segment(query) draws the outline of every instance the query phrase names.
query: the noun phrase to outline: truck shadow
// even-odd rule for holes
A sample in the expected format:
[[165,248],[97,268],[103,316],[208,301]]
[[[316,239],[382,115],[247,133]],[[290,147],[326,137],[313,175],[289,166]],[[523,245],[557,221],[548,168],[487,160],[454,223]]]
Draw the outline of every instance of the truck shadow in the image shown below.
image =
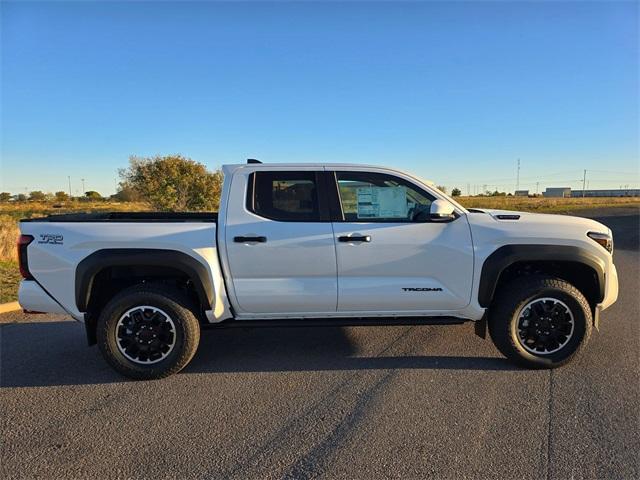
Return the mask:
[[[203,330],[199,350],[191,363],[180,375],[196,373],[229,374],[244,372],[282,372],[370,370],[385,369],[476,370],[513,370],[517,368],[501,358],[488,357],[420,355],[360,357],[343,328],[301,328],[276,328],[212,330]],[[108,366],[96,347],[87,347],[82,325],[70,321],[14,324],[1,325],[0,330],[0,388],[103,384],[127,381]]]

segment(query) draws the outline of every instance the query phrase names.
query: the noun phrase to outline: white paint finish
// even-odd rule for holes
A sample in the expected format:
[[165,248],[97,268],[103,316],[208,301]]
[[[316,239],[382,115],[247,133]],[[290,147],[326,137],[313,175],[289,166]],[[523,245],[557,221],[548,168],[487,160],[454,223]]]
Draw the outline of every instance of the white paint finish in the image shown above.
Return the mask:
[[[82,312],[78,311],[75,300],[75,273],[77,265],[90,254],[100,249],[129,248],[141,248],[175,250],[189,255],[205,265],[214,282],[217,318],[226,318],[230,316],[217,256],[215,223],[197,222],[190,223],[128,222],[24,222],[20,224],[22,233],[33,235],[35,239],[28,247],[29,268],[33,275],[68,312],[76,318],[82,318]],[[63,234],[63,244],[38,243],[41,234]]]
[[20,284],[18,293],[19,303],[22,308],[29,311],[38,312],[55,313],[66,314],[68,313],[34,281],[23,280]]
[[604,297],[602,302],[599,304],[602,310],[603,310],[609,307],[614,303],[615,303],[618,297],[618,289],[619,291],[617,270],[612,261],[607,268],[607,272]]
[[[226,222],[220,236],[221,243],[224,243],[225,259],[229,290],[238,313],[261,314],[303,312],[335,312],[337,297],[336,262],[333,235],[330,223],[294,222],[278,222],[261,217],[248,211],[245,204],[248,175],[254,170],[249,168],[235,174],[229,192],[230,197],[236,200],[227,203]],[[264,243],[236,243],[233,239],[237,236],[265,236],[268,240]]]
[[[500,247],[513,244],[575,246],[590,252],[603,265],[605,273],[605,298],[602,303],[603,309],[608,307],[617,299],[618,289],[617,275],[611,254],[586,235],[592,231],[612,234],[610,229],[597,221],[585,218],[563,215],[557,215],[482,209],[485,213],[469,213],[467,217],[471,228],[475,253],[475,271],[480,272],[487,257]],[[472,304],[480,309],[477,297],[480,275],[475,275],[472,289]],[[518,220],[501,220],[496,217],[501,214],[516,214],[521,216]]]
[[[616,301],[618,290],[617,274],[610,254],[586,235],[587,231],[610,232],[608,228],[592,220],[566,216],[493,211],[471,213],[428,183],[405,173],[373,166],[308,164],[266,165],[230,165],[223,167],[225,175],[218,223],[98,222],[77,223],[21,222],[21,232],[37,238],[28,248],[30,269],[38,280],[73,317],[83,318],[75,305],[75,269],[79,262],[94,251],[105,248],[145,248],[173,250],[186,253],[204,264],[213,279],[215,306],[206,316],[212,322],[231,317],[231,304],[238,319],[273,318],[307,318],[349,316],[425,316],[448,315],[477,320],[481,318],[484,311],[477,301],[480,272],[485,259],[498,248],[508,244],[569,245],[587,249],[603,263],[606,277],[604,309]],[[437,198],[452,204],[460,218],[450,223],[396,224],[365,224],[274,222],[249,213],[245,207],[247,175],[256,170],[323,170],[367,171],[392,174],[416,184]],[[28,285],[21,287],[20,300],[29,309],[59,312],[61,307]],[[334,235],[357,233],[372,236],[372,242],[360,244],[334,243]],[[237,235],[263,235],[269,238],[266,244],[238,244],[228,240]],[[64,245],[37,244],[39,234],[63,234]],[[406,282],[412,282],[411,287],[444,289],[438,294],[397,291]],[[520,213],[520,220],[500,220],[495,216],[501,213]],[[338,299],[338,261],[341,273],[340,292],[341,311],[335,310]]]
[[[425,312],[462,309],[469,303],[473,276],[473,253],[470,232],[466,217],[462,216],[450,223],[333,223],[336,238],[347,234],[371,236],[371,242],[336,243],[338,266],[338,311],[343,312],[367,310],[392,312],[401,310]],[[443,291],[404,291],[403,288],[441,288]]]

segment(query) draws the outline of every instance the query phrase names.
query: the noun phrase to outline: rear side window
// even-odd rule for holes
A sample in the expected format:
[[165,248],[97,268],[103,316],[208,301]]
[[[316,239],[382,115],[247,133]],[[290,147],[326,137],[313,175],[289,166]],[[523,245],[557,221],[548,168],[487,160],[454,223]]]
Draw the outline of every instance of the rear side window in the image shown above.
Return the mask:
[[299,221],[314,222],[321,221],[318,192],[318,182],[315,172],[305,171],[296,172],[284,171],[275,171],[271,172],[256,172],[251,175],[249,182],[249,188],[247,200],[247,209],[258,215],[278,221]]

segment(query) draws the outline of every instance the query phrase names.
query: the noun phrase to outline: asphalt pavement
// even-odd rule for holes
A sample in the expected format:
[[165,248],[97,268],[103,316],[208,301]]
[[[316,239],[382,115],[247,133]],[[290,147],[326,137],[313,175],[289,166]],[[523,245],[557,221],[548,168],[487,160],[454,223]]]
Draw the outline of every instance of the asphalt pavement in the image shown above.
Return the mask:
[[235,478],[239,479],[310,478],[374,479],[381,478],[498,478],[503,479],[640,478],[640,273],[638,208],[595,212],[596,219],[613,228],[620,285],[619,301],[602,314],[600,332],[595,332],[583,357],[554,371],[530,371],[515,367],[502,358],[491,342],[474,336],[473,325],[339,328],[243,329],[204,331],[197,355],[182,373],[161,381],[135,382],[125,380],[108,367],[95,347],[87,348],[83,327],[63,316],[10,314],[0,316],[1,477],[5,478]]

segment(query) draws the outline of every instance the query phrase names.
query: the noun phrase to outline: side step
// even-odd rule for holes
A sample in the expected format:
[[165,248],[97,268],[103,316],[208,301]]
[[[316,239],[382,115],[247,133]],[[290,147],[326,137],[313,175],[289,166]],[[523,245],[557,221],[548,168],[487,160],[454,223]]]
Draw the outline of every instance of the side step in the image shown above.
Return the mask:
[[303,319],[285,319],[241,320],[230,319],[217,323],[212,323],[202,324],[201,327],[206,329],[227,328],[232,328],[275,327],[279,328],[292,327],[342,327],[365,326],[396,326],[419,325],[446,325],[461,324],[471,320],[454,317],[444,317],[391,317],[369,318],[343,318],[339,317],[333,318]]

